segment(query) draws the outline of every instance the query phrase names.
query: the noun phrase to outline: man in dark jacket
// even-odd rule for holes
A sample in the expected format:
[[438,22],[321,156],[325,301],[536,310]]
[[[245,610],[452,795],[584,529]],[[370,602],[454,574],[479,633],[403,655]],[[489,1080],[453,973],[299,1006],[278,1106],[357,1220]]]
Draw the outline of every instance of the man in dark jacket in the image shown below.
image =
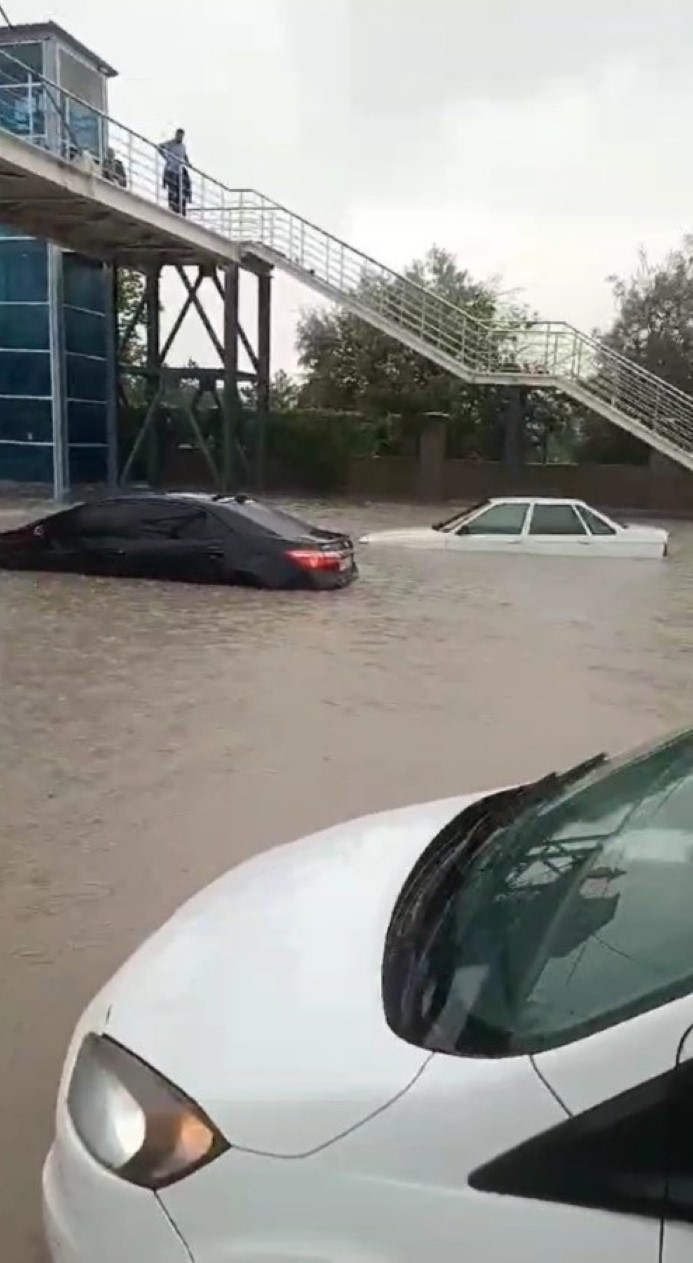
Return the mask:
[[164,157],[165,163],[162,183],[168,194],[169,208],[176,213],[185,216],[187,212],[187,206],[191,198],[191,185],[188,167],[189,161],[184,140],[185,134],[183,128],[178,128],[175,133],[173,139],[165,142],[159,148]]

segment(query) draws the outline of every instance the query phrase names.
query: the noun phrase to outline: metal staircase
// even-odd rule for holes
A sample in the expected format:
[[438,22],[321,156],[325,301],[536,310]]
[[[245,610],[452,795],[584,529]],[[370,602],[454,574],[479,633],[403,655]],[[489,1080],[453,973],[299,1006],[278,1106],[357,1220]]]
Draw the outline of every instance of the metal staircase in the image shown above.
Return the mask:
[[275,265],[467,382],[485,385],[514,384],[556,388],[693,472],[693,398],[566,323],[534,321],[518,326],[487,325],[260,194],[243,189],[234,193],[234,205],[227,209],[218,227],[250,251]]
[[[56,187],[70,194],[71,174],[78,171],[93,200],[96,219],[101,212],[97,203],[109,174],[108,148],[123,165],[133,221],[166,210],[178,235],[204,228],[228,253],[230,245],[242,255],[260,257],[467,382],[488,385],[517,383],[558,389],[693,472],[693,398],[565,323],[536,321],[505,327],[483,323],[268,198],[251,190],[231,189],[191,166],[192,200],[186,221],[167,210],[167,194],[163,184],[164,159],[159,147],[39,76],[27,76],[27,70],[6,53],[0,54],[0,216],[31,229],[32,215],[20,197],[5,197],[2,186],[3,144],[15,146],[6,167],[17,175],[17,149],[27,152],[27,164],[39,148],[45,161],[49,154]],[[74,246],[75,217],[69,231],[57,221],[43,230],[61,244]],[[80,118],[81,150],[75,147],[75,127],[69,121]],[[95,121],[90,134],[85,108]]]

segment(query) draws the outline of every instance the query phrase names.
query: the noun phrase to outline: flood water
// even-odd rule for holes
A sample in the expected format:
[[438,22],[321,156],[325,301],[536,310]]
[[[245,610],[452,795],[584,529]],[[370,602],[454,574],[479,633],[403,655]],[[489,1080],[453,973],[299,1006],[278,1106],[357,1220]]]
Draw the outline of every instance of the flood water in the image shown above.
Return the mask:
[[[191,893],[239,859],[344,817],[530,777],[598,752],[632,745],[693,720],[693,524],[673,524],[672,556],[665,563],[362,551],[360,583],[334,594],[279,594],[38,575],[0,574],[0,1117],[3,1135],[0,1188],[3,1263],[39,1260],[38,1197],[40,1164],[50,1136],[57,1074],[73,1023],[85,1002],[137,943]],[[441,508],[300,504],[299,511],[357,535],[368,528],[435,520]]]

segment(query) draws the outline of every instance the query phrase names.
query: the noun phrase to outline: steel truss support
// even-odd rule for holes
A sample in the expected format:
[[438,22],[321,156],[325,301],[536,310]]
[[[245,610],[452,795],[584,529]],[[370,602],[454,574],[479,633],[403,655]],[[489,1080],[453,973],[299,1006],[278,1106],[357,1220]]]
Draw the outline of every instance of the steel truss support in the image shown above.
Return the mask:
[[[270,389],[271,311],[271,269],[258,260],[245,269],[234,263],[221,268],[200,265],[196,270],[175,267],[185,295],[166,339],[161,338],[161,267],[155,266],[146,271],[144,290],[135,310],[118,330],[118,399],[121,410],[135,399],[139,427],[130,441],[120,473],[120,484],[128,483],[137,467],[152,487],[161,484],[164,467],[164,415],[179,417],[185,423],[193,445],[203,456],[215,489],[226,493],[251,482],[258,490],[264,485],[266,432]],[[190,312],[195,312],[206,332],[217,364],[177,366],[170,363],[171,351]],[[240,320],[241,273],[253,273],[257,283],[257,326],[255,339],[251,342]],[[254,388],[255,418],[250,445],[244,432],[244,407],[239,385],[248,383]],[[210,282],[221,302],[223,315],[219,330],[204,301]],[[131,349],[143,326],[146,330],[144,362],[130,362]],[[242,350],[250,363],[247,371],[238,367]]]

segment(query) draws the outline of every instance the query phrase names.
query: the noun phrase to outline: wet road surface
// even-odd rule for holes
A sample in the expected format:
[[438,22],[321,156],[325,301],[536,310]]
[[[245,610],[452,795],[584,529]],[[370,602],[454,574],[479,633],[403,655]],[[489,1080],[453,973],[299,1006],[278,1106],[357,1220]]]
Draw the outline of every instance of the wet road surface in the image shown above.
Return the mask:
[[[508,782],[569,764],[600,749],[629,746],[693,720],[690,662],[693,645],[693,525],[677,523],[667,563],[361,551],[361,582],[335,594],[277,594],[41,575],[0,574],[0,1117],[3,1136],[0,1188],[3,1263],[42,1259],[38,1221],[39,1169],[50,1135],[57,1074],[72,1026],[83,1004],[135,945],[188,895],[246,855],[351,815]],[[436,519],[441,509],[301,505],[314,519],[353,531]],[[0,525],[15,517],[0,511]]]

